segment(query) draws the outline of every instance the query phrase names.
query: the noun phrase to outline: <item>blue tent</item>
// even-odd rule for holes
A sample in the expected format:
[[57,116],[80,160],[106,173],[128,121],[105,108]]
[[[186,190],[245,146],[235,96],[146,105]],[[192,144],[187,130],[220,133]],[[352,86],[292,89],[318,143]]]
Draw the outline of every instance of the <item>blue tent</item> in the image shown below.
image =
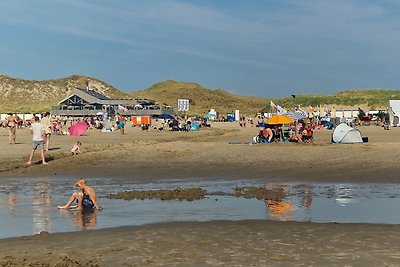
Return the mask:
[[169,120],[167,119],[172,120],[175,118],[171,115],[166,113],[162,113],[164,114],[158,115],[159,120],[160,119],[166,119]]

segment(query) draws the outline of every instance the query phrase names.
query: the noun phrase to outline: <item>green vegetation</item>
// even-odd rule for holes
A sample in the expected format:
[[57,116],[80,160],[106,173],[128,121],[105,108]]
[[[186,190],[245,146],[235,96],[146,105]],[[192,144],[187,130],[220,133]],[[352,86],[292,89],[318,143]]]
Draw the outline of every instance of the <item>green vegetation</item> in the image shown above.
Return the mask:
[[[375,109],[380,108],[387,107],[389,100],[400,99],[400,91],[377,89],[372,89],[370,90],[349,90],[340,92],[330,95],[299,95],[281,98],[273,100],[276,104],[286,107],[307,106],[305,107],[311,106],[315,107],[319,105],[329,105],[352,106],[359,106],[363,105],[367,106],[371,109]],[[262,110],[266,113],[269,109],[269,105]]]
[[133,92],[129,94],[135,98],[144,98],[157,100],[161,104],[167,104],[174,108],[177,108],[177,100],[181,98],[190,100],[190,107],[188,115],[195,115],[204,116],[212,107],[221,114],[226,115],[226,113],[234,112],[235,109],[239,109],[242,115],[254,115],[258,112],[270,102],[270,99],[247,96],[239,96],[228,93],[220,89],[215,90],[207,89],[196,83],[167,80],[163,82],[158,83],[143,91]]
[[90,77],[75,75],[65,78],[48,80],[42,81],[26,80],[18,78],[12,78],[4,75],[0,75],[0,93],[2,96],[2,100],[0,104],[0,109],[2,113],[14,112],[27,113],[42,113],[48,111],[60,101],[72,93],[75,88],[86,88],[89,80],[91,85],[103,93],[113,98],[128,98],[129,95],[121,92],[110,85],[99,80]]
[[147,90],[129,93],[133,97],[155,99],[160,103],[164,103],[176,108],[178,98],[190,99],[190,108],[189,115],[204,115],[211,108],[224,115],[237,109],[239,109],[242,115],[251,116],[255,115],[259,112],[270,112],[270,100],[276,104],[289,109],[298,106],[308,107],[310,105],[315,107],[319,105],[358,106],[367,106],[373,109],[387,107],[389,99],[400,99],[400,91],[375,89],[367,90],[350,90],[344,91],[330,95],[298,95],[274,99],[270,98],[259,98],[255,97],[234,95],[219,89],[215,90],[207,89],[196,83],[180,82],[169,80],[154,85]]
[[1,113],[10,112],[20,112],[41,113],[49,110],[60,101],[72,93],[75,88],[86,88],[88,80],[91,88],[112,98],[143,98],[155,100],[160,104],[168,105],[176,109],[177,105],[177,98],[190,99],[190,110],[186,114],[203,116],[212,108],[224,116],[238,108],[243,116],[253,116],[260,112],[270,112],[270,100],[287,109],[298,106],[306,107],[310,106],[326,105],[349,106],[367,106],[371,109],[386,108],[390,99],[400,99],[400,91],[375,89],[369,90],[349,90],[330,95],[298,95],[294,98],[290,96],[277,99],[235,95],[220,89],[208,89],[196,83],[190,82],[181,82],[169,80],[155,84],[146,90],[127,93],[123,93],[107,83],[90,77],[75,75],[65,78],[42,81],[34,81],[0,75],[0,92],[3,100],[0,104]]

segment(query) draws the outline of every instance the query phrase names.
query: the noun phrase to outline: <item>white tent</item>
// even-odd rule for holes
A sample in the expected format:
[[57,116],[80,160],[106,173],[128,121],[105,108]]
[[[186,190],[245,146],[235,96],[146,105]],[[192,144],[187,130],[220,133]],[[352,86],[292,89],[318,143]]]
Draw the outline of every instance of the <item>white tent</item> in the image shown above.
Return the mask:
[[389,111],[390,121],[392,126],[398,126],[400,119],[400,100],[389,100]]
[[345,123],[340,123],[334,130],[332,134],[332,141],[335,143],[349,144],[354,143],[361,143],[363,142],[361,134],[359,130],[351,127],[349,126]]

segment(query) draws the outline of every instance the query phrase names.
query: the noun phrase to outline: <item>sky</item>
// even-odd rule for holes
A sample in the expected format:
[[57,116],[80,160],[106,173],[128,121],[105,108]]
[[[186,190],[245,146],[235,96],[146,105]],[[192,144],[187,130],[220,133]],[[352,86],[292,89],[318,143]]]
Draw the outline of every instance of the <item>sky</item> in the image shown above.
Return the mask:
[[284,97],[293,94],[329,94],[348,89],[380,88],[398,90],[400,80],[400,1],[392,0],[178,0],[0,0],[0,74],[31,80],[43,80],[63,78],[74,74],[90,76],[104,81],[125,92],[144,90],[156,83],[166,80],[173,80],[198,83],[209,89],[221,89],[234,94],[262,97]]

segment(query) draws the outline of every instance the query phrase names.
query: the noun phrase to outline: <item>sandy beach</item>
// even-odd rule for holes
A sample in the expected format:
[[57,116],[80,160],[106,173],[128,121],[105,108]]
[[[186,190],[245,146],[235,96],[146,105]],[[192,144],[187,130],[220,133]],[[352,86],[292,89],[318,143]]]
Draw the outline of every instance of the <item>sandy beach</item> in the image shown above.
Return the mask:
[[[369,137],[369,142],[356,145],[334,145],[330,143],[332,130],[319,130],[315,132],[315,144],[276,143],[264,145],[248,145],[257,131],[256,127],[241,128],[235,123],[214,123],[212,128],[204,128],[198,132],[142,131],[137,128],[128,128],[125,135],[115,133],[102,133],[96,130],[89,130],[85,136],[77,137],[52,135],[50,150],[46,155],[49,165],[45,168],[39,164],[32,166],[25,166],[31,146],[29,130],[24,129],[17,131],[17,145],[4,145],[0,158],[5,163],[0,166],[0,177],[24,177],[58,175],[64,177],[102,177],[120,177],[125,179],[146,180],[178,177],[192,179],[207,177],[230,179],[240,178],[245,179],[262,178],[268,180],[288,181],[292,180],[307,181],[320,181],[397,182],[397,160],[400,154],[400,129],[396,127],[387,132],[380,127],[372,126],[360,127],[362,135]],[[78,139],[83,143],[82,149],[84,153],[72,158],[69,150]],[[3,129],[1,137],[6,144],[7,130]],[[39,163],[38,153],[34,159]]]
[[[89,130],[86,135],[79,137],[52,135],[50,150],[46,154],[49,165],[34,164],[30,166],[25,166],[31,146],[31,136],[27,129],[17,129],[17,144],[8,146],[6,129],[0,129],[0,138],[3,142],[3,151],[0,155],[0,179],[15,177],[27,179],[34,177],[68,177],[103,178],[112,177],[121,181],[151,182],[174,178],[201,181],[201,179],[241,180],[262,179],[266,181],[285,182],[291,181],[308,182],[398,183],[399,179],[397,167],[400,150],[400,128],[394,128],[388,131],[376,126],[359,127],[362,134],[370,139],[368,143],[352,145],[336,145],[330,143],[332,132],[327,130],[315,131],[315,144],[278,143],[262,145],[250,145],[252,138],[257,132],[257,127],[240,128],[237,123],[213,123],[211,128],[202,128],[200,132],[142,131],[137,128],[127,128],[125,136],[118,133],[102,133],[96,130]],[[35,236],[4,239],[0,240],[0,265],[5,266],[367,266],[400,266],[400,228],[396,225],[350,224],[330,224],[259,221],[213,221],[209,222],[185,222],[145,225],[137,227],[126,227],[70,233],[44,233]],[[82,141],[82,154],[72,157],[69,150],[77,140]],[[39,154],[33,159],[39,163]]]

